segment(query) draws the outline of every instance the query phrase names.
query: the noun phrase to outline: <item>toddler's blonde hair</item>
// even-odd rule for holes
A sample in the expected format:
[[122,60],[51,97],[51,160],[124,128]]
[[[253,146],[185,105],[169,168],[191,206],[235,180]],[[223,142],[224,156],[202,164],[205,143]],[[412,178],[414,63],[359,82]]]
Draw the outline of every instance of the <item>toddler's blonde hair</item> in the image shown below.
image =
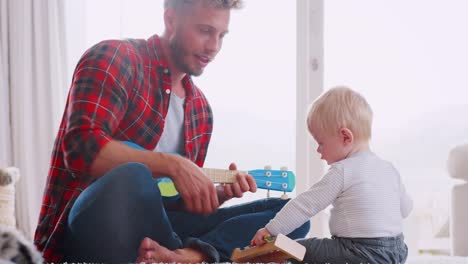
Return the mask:
[[355,140],[370,140],[372,132],[371,131],[373,114],[370,106],[364,97],[357,92],[345,86],[338,86],[329,90],[316,99],[310,108],[307,119],[307,125],[310,132],[311,130],[312,124],[323,132],[330,133],[338,133],[341,128],[348,128],[353,133]]

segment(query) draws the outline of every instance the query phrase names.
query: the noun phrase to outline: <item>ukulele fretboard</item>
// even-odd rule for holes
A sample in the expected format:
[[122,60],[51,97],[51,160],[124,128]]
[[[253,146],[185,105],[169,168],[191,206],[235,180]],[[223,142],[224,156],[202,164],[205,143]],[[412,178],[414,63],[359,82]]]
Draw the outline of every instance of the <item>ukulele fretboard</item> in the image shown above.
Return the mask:
[[241,172],[248,173],[244,171],[233,170],[215,169],[207,168],[203,168],[203,171],[216,183],[233,183],[237,181],[235,176],[237,172]]

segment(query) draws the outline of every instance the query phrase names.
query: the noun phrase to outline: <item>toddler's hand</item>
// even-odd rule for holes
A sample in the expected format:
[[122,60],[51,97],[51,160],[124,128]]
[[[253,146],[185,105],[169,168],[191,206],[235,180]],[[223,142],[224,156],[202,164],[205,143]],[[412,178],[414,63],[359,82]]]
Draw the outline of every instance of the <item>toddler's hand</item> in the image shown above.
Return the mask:
[[260,228],[256,233],[254,237],[251,241],[251,246],[260,246],[266,243],[265,238],[272,235],[271,234],[266,228]]

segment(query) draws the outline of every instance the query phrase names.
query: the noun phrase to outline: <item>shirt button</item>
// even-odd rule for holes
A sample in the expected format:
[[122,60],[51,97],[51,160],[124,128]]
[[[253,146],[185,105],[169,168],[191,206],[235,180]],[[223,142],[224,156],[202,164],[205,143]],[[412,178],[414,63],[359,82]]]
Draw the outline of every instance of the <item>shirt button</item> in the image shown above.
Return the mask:
[[167,89],[165,90],[166,94],[170,94],[171,93],[170,89]]
[[168,72],[170,71],[166,68],[164,68],[163,72],[166,74],[170,73]]

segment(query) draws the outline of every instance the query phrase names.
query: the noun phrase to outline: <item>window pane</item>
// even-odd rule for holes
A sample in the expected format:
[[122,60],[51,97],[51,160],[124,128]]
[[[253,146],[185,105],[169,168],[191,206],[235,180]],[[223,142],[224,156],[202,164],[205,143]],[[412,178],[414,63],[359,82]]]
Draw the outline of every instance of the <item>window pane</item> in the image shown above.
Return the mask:
[[[262,169],[266,165],[271,165],[273,169],[278,169],[282,166],[287,166],[289,170],[294,170],[295,161],[296,61],[296,3],[286,0],[270,0],[268,1],[245,1],[245,7],[232,13],[229,34],[225,37],[223,48],[214,62],[208,67],[203,75],[194,80],[205,93],[213,107],[215,127],[205,166],[220,168],[227,168],[228,162],[235,161],[240,169]],[[265,197],[265,192],[260,191],[255,195],[245,195],[249,198]],[[281,196],[278,192],[271,196]]]
[[[230,162],[236,162],[240,170],[262,169],[266,165],[271,165],[275,169],[285,166],[294,171],[295,158],[296,38],[296,3],[286,0],[270,0],[268,1],[246,1],[243,9],[233,11],[231,16],[230,31],[224,40],[223,48],[214,62],[210,64],[201,77],[194,78],[195,83],[202,89],[210,102],[214,112],[214,131],[205,166],[215,168],[228,168]],[[145,0],[99,0],[67,0],[67,19],[70,66],[70,76],[81,54],[92,45],[99,41],[109,38],[147,38],[154,34],[163,34],[163,1]],[[265,195],[265,191],[255,195],[246,195],[248,200]],[[86,21],[83,29],[81,21]]]
[[446,162],[449,150],[457,145],[468,141],[468,125],[466,121],[468,89],[468,77],[465,73],[468,59],[468,37],[466,33],[468,2],[460,0],[438,1],[417,0],[413,1],[398,0],[394,1],[375,0],[339,1],[325,1],[324,21],[325,57],[325,88],[345,84],[359,91],[367,98],[375,113],[372,146],[376,152],[396,165],[414,199],[415,207],[412,217],[424,218],[428,213],[430,217],[420,223],[424,230],[417,234],[420,240],[432,237],[448,219],[450,187],[453,183],[446,170]]

